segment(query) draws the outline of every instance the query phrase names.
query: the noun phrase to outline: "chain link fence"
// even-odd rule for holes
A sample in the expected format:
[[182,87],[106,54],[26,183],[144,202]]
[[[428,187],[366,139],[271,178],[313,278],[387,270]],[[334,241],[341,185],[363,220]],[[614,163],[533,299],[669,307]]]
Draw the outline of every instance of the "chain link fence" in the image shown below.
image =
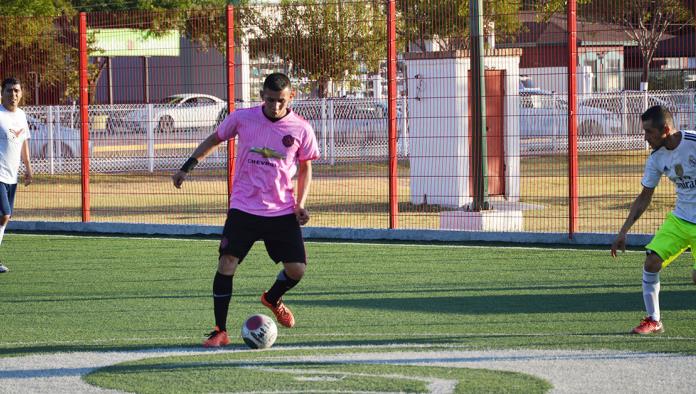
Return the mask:
[[[181,158],[191,153],[200,142],[216,129],[226,114],[226,103],[220,101],[220,105],[192,104],[180,106],[169,104],[141,104],[93,105],[89,107],[90,126],[89,137],[91,150],[90,171],[97,173],[172,170],[180,166]],[[294,101],[291,108],[309,122],[315,130],[323,157],[316,162],[330,164],[359,161],[380,161],[388,155],[387,136],[387,102],[371,99],[320,99]],[[77,106],[31,106],[24,108],[31,120],[32,142],[31,148],[35,172],[54,174],[80,172],[80,153],[81,135]],[[408,131],[405,99],[398,104],[398,151],[400,157],[408,157]],[[223,145],[201,164],[201,168],[220,168],[226,165],[226,151]],[[250,107],[261,103],[239,103],[238,108]]]
[[[199,142],[215,130],[226,114],[225,103],[221,101],[214,104],[137,104],[93,105],[89,107],[90,127],[91,171],[96,172],[114,172],[172,170],[180,165],[181,157],[193,151]],[[677,126],[681,129],[696,129],[696,90],[673,91],[594,93],[582,95],[578,105],[578,148],[580,152],[625,151],[645,148],[639,116],[646,108],[653,105],[664,105],[673,112]],[[291,107],[312,125],[316,133],[322,157],[317,163],[328,164],[384,160],[388,153],[387,128],[387,105],[385,101],[372,99],[340,98],[295,100]],[[29,118],[32,135],[31,149],[36,172],[50,174],[80,172],[80,136],[79,113],[76,106],[25,106]],[[567,154],[567,101],[563,95],[523,93],[519,97],[519,137],[522,156]],[[397,152],[399,158],[408,158],[409,135],[407,100],[400,100],[397,106]],[[217,168],[226,165],[226,152],[221,147],[200,165],[204,168]],[[261,103],[237,103],[241,109]]]

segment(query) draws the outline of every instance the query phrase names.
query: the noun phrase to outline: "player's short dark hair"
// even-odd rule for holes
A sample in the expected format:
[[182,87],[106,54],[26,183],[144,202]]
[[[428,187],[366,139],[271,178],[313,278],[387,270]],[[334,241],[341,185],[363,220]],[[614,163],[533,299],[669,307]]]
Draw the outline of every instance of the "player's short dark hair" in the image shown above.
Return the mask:
[[1,88],[2,92],[6,88],[6,86],[21,85],[21,83],[19,79],[15,77],[7,77],[9,78],[5,78],[2,82]]
[[283,90],[286,88],[291,88],[291,82],[287,75],[280,73],[273,73],[268,75],[265,80],[263,85],[263,89],[267,89],[278,92]]
[[674,124],[673,117],[670,111],[665,107],[661,105],[656,105],[649,108],[641,115],[641,119],[643,122],[650,121],[653,128],[661,130],[665,125],[669,125],[671,129],[674,128]]

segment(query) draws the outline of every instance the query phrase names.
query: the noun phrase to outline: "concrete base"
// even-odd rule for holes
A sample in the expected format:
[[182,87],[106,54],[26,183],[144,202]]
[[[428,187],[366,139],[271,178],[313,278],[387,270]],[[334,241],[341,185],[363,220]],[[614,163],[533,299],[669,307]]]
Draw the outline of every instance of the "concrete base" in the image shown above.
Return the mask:
[[523,216],[521,210],[490,210],[477,212],[460,210],[458,211],[444,211],[440,213],[440,229],[472,231],[505,231],[510,232],[523,230]]

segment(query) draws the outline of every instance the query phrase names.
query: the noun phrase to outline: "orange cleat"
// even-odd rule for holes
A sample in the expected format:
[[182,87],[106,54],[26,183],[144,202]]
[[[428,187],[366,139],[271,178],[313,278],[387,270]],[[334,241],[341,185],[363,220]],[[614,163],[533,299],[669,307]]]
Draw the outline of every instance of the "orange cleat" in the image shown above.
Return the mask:
[[272,305],[271,303],[266,300],[266,292],[264,292],[261,297],[261,301],[263,305],[269,308],[274,314],[278,323],[288,328],[292,328],[295,324],[295,320],[293,315],[289,308],[286,307],[282,301],[282,299],[278,301],[276,305]]
[[209,335],[208,340],[204,341],[203,346],[207,348],[220,347],[228,345],[231,342],[226,331],[220,331],[217,325]]
[[660,333],[664,332],[664,328],[662,322],[653,320],[651,317],[647,316],[640,322],[641,323],[630,332],[636,334],[644,335],[651,334]]

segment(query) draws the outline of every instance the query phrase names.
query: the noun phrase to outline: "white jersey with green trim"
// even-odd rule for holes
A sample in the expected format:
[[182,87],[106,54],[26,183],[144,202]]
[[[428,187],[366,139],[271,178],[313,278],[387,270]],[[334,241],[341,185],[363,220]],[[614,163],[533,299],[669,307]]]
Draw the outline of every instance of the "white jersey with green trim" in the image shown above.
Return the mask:
[[652,152],[646,163],[643,177],[641,182],[644,187],[655,188],[658,184],[663,173],[675,184],[677,197],[675,207],[673,211],[674,215],[682,219],[696,224],[696,131],[681,130],[682,137],[680,143],[675,149],[669,150],[664,147],[658,148]]

